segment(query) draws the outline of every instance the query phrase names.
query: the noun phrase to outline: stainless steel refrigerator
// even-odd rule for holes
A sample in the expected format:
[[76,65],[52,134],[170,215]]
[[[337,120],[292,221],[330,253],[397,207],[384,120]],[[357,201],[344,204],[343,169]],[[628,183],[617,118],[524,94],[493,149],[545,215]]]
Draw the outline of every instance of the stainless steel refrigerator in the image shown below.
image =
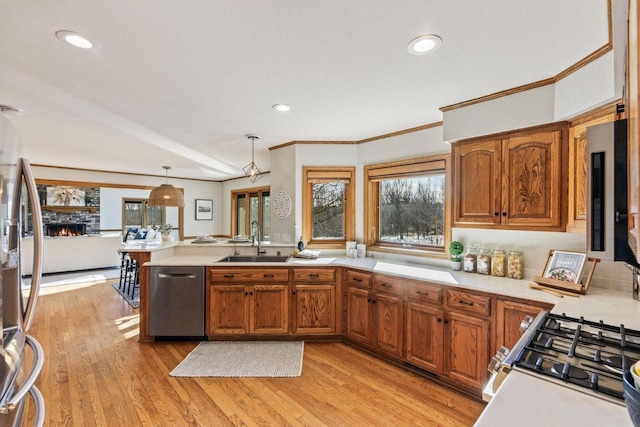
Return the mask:
[[[5,116],[0,112],[0,236],[1,240],[0,263],[0,325],[3,331],[0,364],[0,427],[21,426],[25,424],[25,406],[29,396],[33,399],[35,410],[34,425],[39,426],[43,425],[45,412],[43,397],[35,384],[44,362],[44,353],[40,344],[32,337],[27,334],[35,311],[41,279],[43,248],[43,231],[39,199],[29,162],[22,158],[22,150],[16,130]],[[24,240],[34,245],[33,269],[31,283],[23,282],[20,263],[20,252],[23,236],[33,235],[33,239]]]

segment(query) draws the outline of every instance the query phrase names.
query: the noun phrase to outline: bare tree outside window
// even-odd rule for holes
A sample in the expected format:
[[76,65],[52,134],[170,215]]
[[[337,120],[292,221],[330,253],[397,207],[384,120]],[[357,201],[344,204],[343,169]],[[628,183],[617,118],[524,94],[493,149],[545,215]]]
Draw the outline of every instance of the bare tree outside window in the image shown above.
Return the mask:
[[325,182],[312,184],[312,207],[313,211],[312,215],[313,219],[312,229],[313,233],[313,239],[342,239],[345,235],[345,223],[344,219],[345,205],[345,184],[342,182]]
[[416,177],[384,180],[380,181],[380,199],[379,203],[380,213],[380,241],[390,243],[414,244],[421,245],[444,246],[444,207],[445,179],[444,174],[438,174],[421,177]]

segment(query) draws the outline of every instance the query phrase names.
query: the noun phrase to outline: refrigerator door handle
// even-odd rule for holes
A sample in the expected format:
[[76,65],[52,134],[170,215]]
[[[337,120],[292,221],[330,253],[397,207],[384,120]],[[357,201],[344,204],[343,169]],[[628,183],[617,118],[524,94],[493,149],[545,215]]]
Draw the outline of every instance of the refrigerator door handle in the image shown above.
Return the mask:
[[[24,175],[28,196],[31,203],[33,227],[34,238],[33,239],[34,251],[31,286],[30,294],[25,308],[23,314],[23,325],[25,331],[29,331],[35,310],[39,294],[42,275],[43,253],[43,232],[42,217],[40,207],[40,202],[36,184],[28,159],[21,158],[19,162],[18,167],[18,183]],[[20,213],[20,192],[16,191],[17,198],[14,202],[13,209],[14,209],[13,218],[18,218]]]
[[34,402],[35,412],[34,427],[43,427],[45,419],[45,401],[43,396],[39,389],[34,385],[30,388],[29,392]]
[[34,385],[39,375],[44,363],[44,353],[43,349],[38,341],[29,335],[26,335],[26,343],[33,349],[34,353],[33,368],[21,386],[13,395],[11,400],[4,406],[0,408],[0,413],[8,413],[14,410]]

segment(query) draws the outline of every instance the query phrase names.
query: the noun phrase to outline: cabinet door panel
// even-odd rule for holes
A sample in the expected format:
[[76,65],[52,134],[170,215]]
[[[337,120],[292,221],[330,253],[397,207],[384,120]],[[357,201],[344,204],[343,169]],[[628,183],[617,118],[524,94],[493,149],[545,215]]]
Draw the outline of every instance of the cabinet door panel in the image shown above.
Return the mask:
[[407,306],[407,353],[406,357],[407,361],[415,365],[435,373],[439,374],[443,373],[443,335],[444,331],[443,326],[443,321],[444,315],[443,310],[418,303],[410,302]]
[[523,334],[519,329],[520,324],[526,316],[535,317],[541,311],[547,309],[551,309],[552,306],[540,306],[529,304],[521,303],[505,300],[497,300],[496,331],[496,350],[503,346],[511,349]]
[[293,332],[299,334],[320,334],[335,333],[335,285],[296,285],[294,289],[295,312]]
[[380,294],[376,294],[374,298],[374,314],[375,324],[374,329],[375,333],[374,338],[375,340],[374,345],[381,350],[396,356],[403,357],[403,300],[395,296]]
[[210,287],[210,293],[211,301],[210,306],[208,334],[243,334],[249,332],[247,321],[247,314],[249,310],[247,295],[249,289],[243,285],[232,285],[228,286],[214,285]]
[[560,165],[562,153],[560,130],[552,132],[541,132],[520,137],[511,137],[504,146],[504,186],[506,195],[502,201],[503,224],[546,226],[559,226],[561,217],[560,213],[561,175]]
[[500,178],[502,173],[501,158],[501,140],[490,140],[476,143],[457,145],[453,146],[454,164],[454,222],[464,224],[500,224],[500,214],[501,185]]
[[449,377],[463,385],[477,390],[481,389],[487,378],[487,368],[489,360],[490,321],[452,312],[448,314],[448,342],[445,338],[448,347],[447,358],[447,369]]
[[255,333],[276,334],[288,333],[288,322],[289,304],[288,285],[283,284],[281,285],[253,285],[250,292],[251,300],[251,310],[250,314],[251,332]]
[[355,287],[347,287],[347,336],[354,339],[362,342],[366,344],[371,344],[371,335],[372,331],[371,318],[371,300],[369,291]]

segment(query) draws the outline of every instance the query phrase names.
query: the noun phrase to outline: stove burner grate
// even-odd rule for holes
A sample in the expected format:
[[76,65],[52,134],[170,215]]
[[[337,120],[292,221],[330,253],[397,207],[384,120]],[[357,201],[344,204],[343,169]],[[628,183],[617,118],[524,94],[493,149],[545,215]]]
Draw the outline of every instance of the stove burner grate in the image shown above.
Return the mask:
[[570,365],[568,362],[560,362],[553,365],[551,370],[555,373],[560,374],[563,379],[571,379],[580,380],[584,381],[589,379],[589,374],[585,370],[575,366]]

